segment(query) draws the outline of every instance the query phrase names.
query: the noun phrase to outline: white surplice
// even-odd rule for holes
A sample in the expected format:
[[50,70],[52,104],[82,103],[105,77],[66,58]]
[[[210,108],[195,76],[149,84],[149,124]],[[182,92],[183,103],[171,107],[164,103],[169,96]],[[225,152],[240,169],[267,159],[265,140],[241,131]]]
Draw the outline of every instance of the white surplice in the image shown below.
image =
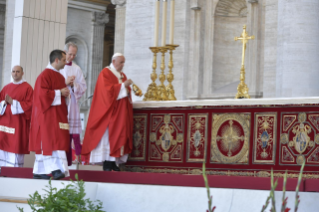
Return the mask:
[[64,69],[60,70],[60,73],[63,75],[66,80],[68,76],[75,76],[75,79],[73,87],[69,86],[68,87],[70,91],[70,97],[71,95],[70,101],[68,105],[68,114],[69,128],[70,134],[81,134],[82,131],[80,115],[80,111],[79,107],[78,102],[82,96],[83,96],[86,91],[87,87],[85,79],[83,75],[83,73],[80,67],[73,61],[71,66],[67,65],[65,65]]
[[[0,168],[3,167],[23,167],[24,163],[24,154],[18,154],[10,152],[4,151],[5,150],[0,150]],[[19,101],[13,99],[13,103],[11,106],[11,111],[13,115],[17,115],[25,113],[24,112]],[[11,82],[14,84],[18,85],[23,83],[26,82],[26,81],[22,79],[18,82]],[[0,116],[4,114],[5,113],[1,114],[0,115]]]
[[[105,161],[115,161],[118,167],[119,164],[126,163],[126,162],[128,158],[128,154],[124,154],[123,156],[119,157],[114,157],[110,156],[110,150],[109,135],[109,131],[108,126],[107,128],[101,139],[101,140],[94,150],[91,151],[90,158],[90,163],[93,164],[101,164]],[[119,100],[128,96],[127,91],[125,86],[122,82],[122,77],[120,73],[114,68],[113,64],[111,64],[110,67],[106,67],[111,70],[114,75],[119,79],[119,83],[122,83],[121,88],[117,98],[117,100]]]
[[[52,151],[52,155],[48,156],[47,155],[37,154],[35,155],[36,157],[34,165],[33,172],[35,174],[49,174],[53,171],[57,170],[61,170],[61,172],[65,174],[65,178],[66,177],[70,176],[69,170],[67,162],[66,153],[65,151],[57,150],[56,151]],[[55,90],[55,97],[51,105],[52,106],[56,106],[61,105],[61,91],[59,90]],[[57,70],[49,64],[47,68],[57,72],[60,72]]]

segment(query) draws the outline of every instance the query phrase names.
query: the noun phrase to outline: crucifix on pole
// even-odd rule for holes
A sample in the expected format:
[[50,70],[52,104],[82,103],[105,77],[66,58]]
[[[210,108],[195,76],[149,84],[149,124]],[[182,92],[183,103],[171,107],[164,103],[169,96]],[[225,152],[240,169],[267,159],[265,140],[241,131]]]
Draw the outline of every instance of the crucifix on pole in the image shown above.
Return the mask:
[[249,96],[248,91],[249,90],[246,84],[245,83],[245,64],[244,66],[245,58],[246,45],[248,41],[248,40],[256,38],[253,36],[248,36],[248,34],[246,31],[246,25],[243,26],[243,31],[241,35],[241,37],[235,37],[234,41],[241,40],[243,44],[242,51],[242,60],[240,76],[240,82],[237,88],[237,92],[238,91],[235,97],[237,99],[246,98],[250,98],[250,94]]

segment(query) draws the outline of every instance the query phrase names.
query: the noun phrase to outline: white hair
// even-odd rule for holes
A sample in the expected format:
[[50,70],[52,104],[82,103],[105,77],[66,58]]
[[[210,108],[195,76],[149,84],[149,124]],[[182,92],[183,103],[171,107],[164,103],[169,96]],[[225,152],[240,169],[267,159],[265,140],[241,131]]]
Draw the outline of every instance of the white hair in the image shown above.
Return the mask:
[[113,60],[118,57],[121,56],[125,56],[121,53],[116,53],[112,56],[112,60]]
[[75,43],[71,42],[70,42],[66,43],[66,44],[64,49],[66,53],[67,52],[69,51],[69,47],[71,46],[77,49],[78,51],[78,47]]

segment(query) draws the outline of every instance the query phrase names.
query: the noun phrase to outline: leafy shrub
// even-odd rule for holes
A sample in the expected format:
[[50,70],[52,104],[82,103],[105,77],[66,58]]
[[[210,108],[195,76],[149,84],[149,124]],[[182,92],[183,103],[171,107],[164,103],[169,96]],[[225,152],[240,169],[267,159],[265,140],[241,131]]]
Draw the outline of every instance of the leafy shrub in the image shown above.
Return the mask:
[[[28,199],[28,203],[31,208],[33,212],[87,212],[91,211],[96,212],[102,212],[102,202],[98,200],[96,202],[96,206],[90,199],[84,199],[86,192],[85,194],[84,184],[83,180],[78,181],[78,176],[76,173],[75,177],[76,181],[71,180],[73,183],[66,185],[64,189],[59,189],[52,187],[51,180],[49,180],[49,185],[46,185],[47,189],[42,189],[47,193],[42,196],[36,191],[33,195],[29,195],[31,199]],[[23,208],[18,207],[19,211],[23,212]]]

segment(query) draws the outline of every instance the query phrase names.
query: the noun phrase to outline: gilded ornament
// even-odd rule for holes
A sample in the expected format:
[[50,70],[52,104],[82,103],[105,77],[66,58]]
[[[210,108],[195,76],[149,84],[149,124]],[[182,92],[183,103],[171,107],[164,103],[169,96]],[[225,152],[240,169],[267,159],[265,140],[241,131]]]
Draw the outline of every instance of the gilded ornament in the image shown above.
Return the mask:
[[169,114],[165,114],[167,115],[164,115],[164,123],[167,124],[171,122],[171,116]]
[[150,133],[150,142],[154,142],[158,140],[156,138],[156,133]]
[[169,153],[165,152],[164,154],[163,152],[162,158],[164,162],[168,162],[169,160]]
[[299,155],[296,160],[296,161],[298,165],[302,165],[304,163],[305,159],[304,155]]
[[289,147],[293,147],[294,146],[294,142],[292,141],[290,141],[288,145]]
[[[310,137],[307,135],[312,131],[310,126],[308,125],[304,125],[302,122],[298,127],[298,125],[294,127],[292,131],[295,135],[293,138],[293,139],[295,150],[301,154],[306,150],[310,141]],[[299,119],[301,117],[300,113],[299,115]],[[305,113],[303,116],[306,117]]]
[[305,122],[306,120],[306,116],[307,118],[306,113],[299,113],[298,117],[298,121],[301,123]]
[[309,143],[309,147],[311,147],[311,148],[315,146],[315,142],[314,141],[310,141]]
[[315,143],[319,145],[319,134],[316,134],[315,137]]
[[[230,164],[233,163],[237,163],[246,155],[249,148],[250,128],[247,124],[245,118],[239,114],[222,114],[219,118],[215,123],[212,128],[212,142],[211,149],[212,153],[211,154],[216,156],[222,163],[226,163]],[[221,153],[217,144],[218,141],[221,141],[222,148],[228,150],[227,157]],[[234,121],[238,122],[243,129],[244,135],[239,134],[240,131],[238,127],[233,126]],[[224,127],[222,131],[222,136],[217,135],[220,128],[226,121],[229,125]],[[243,145],[238,154],[234,155],[233,156],[233,152],[238,150],[240,141],[243,141]]]
[[281,134],[280,138],[281,144],[287,144],[289,140],[288,135],[289,134],[283,133],[285,134]]

